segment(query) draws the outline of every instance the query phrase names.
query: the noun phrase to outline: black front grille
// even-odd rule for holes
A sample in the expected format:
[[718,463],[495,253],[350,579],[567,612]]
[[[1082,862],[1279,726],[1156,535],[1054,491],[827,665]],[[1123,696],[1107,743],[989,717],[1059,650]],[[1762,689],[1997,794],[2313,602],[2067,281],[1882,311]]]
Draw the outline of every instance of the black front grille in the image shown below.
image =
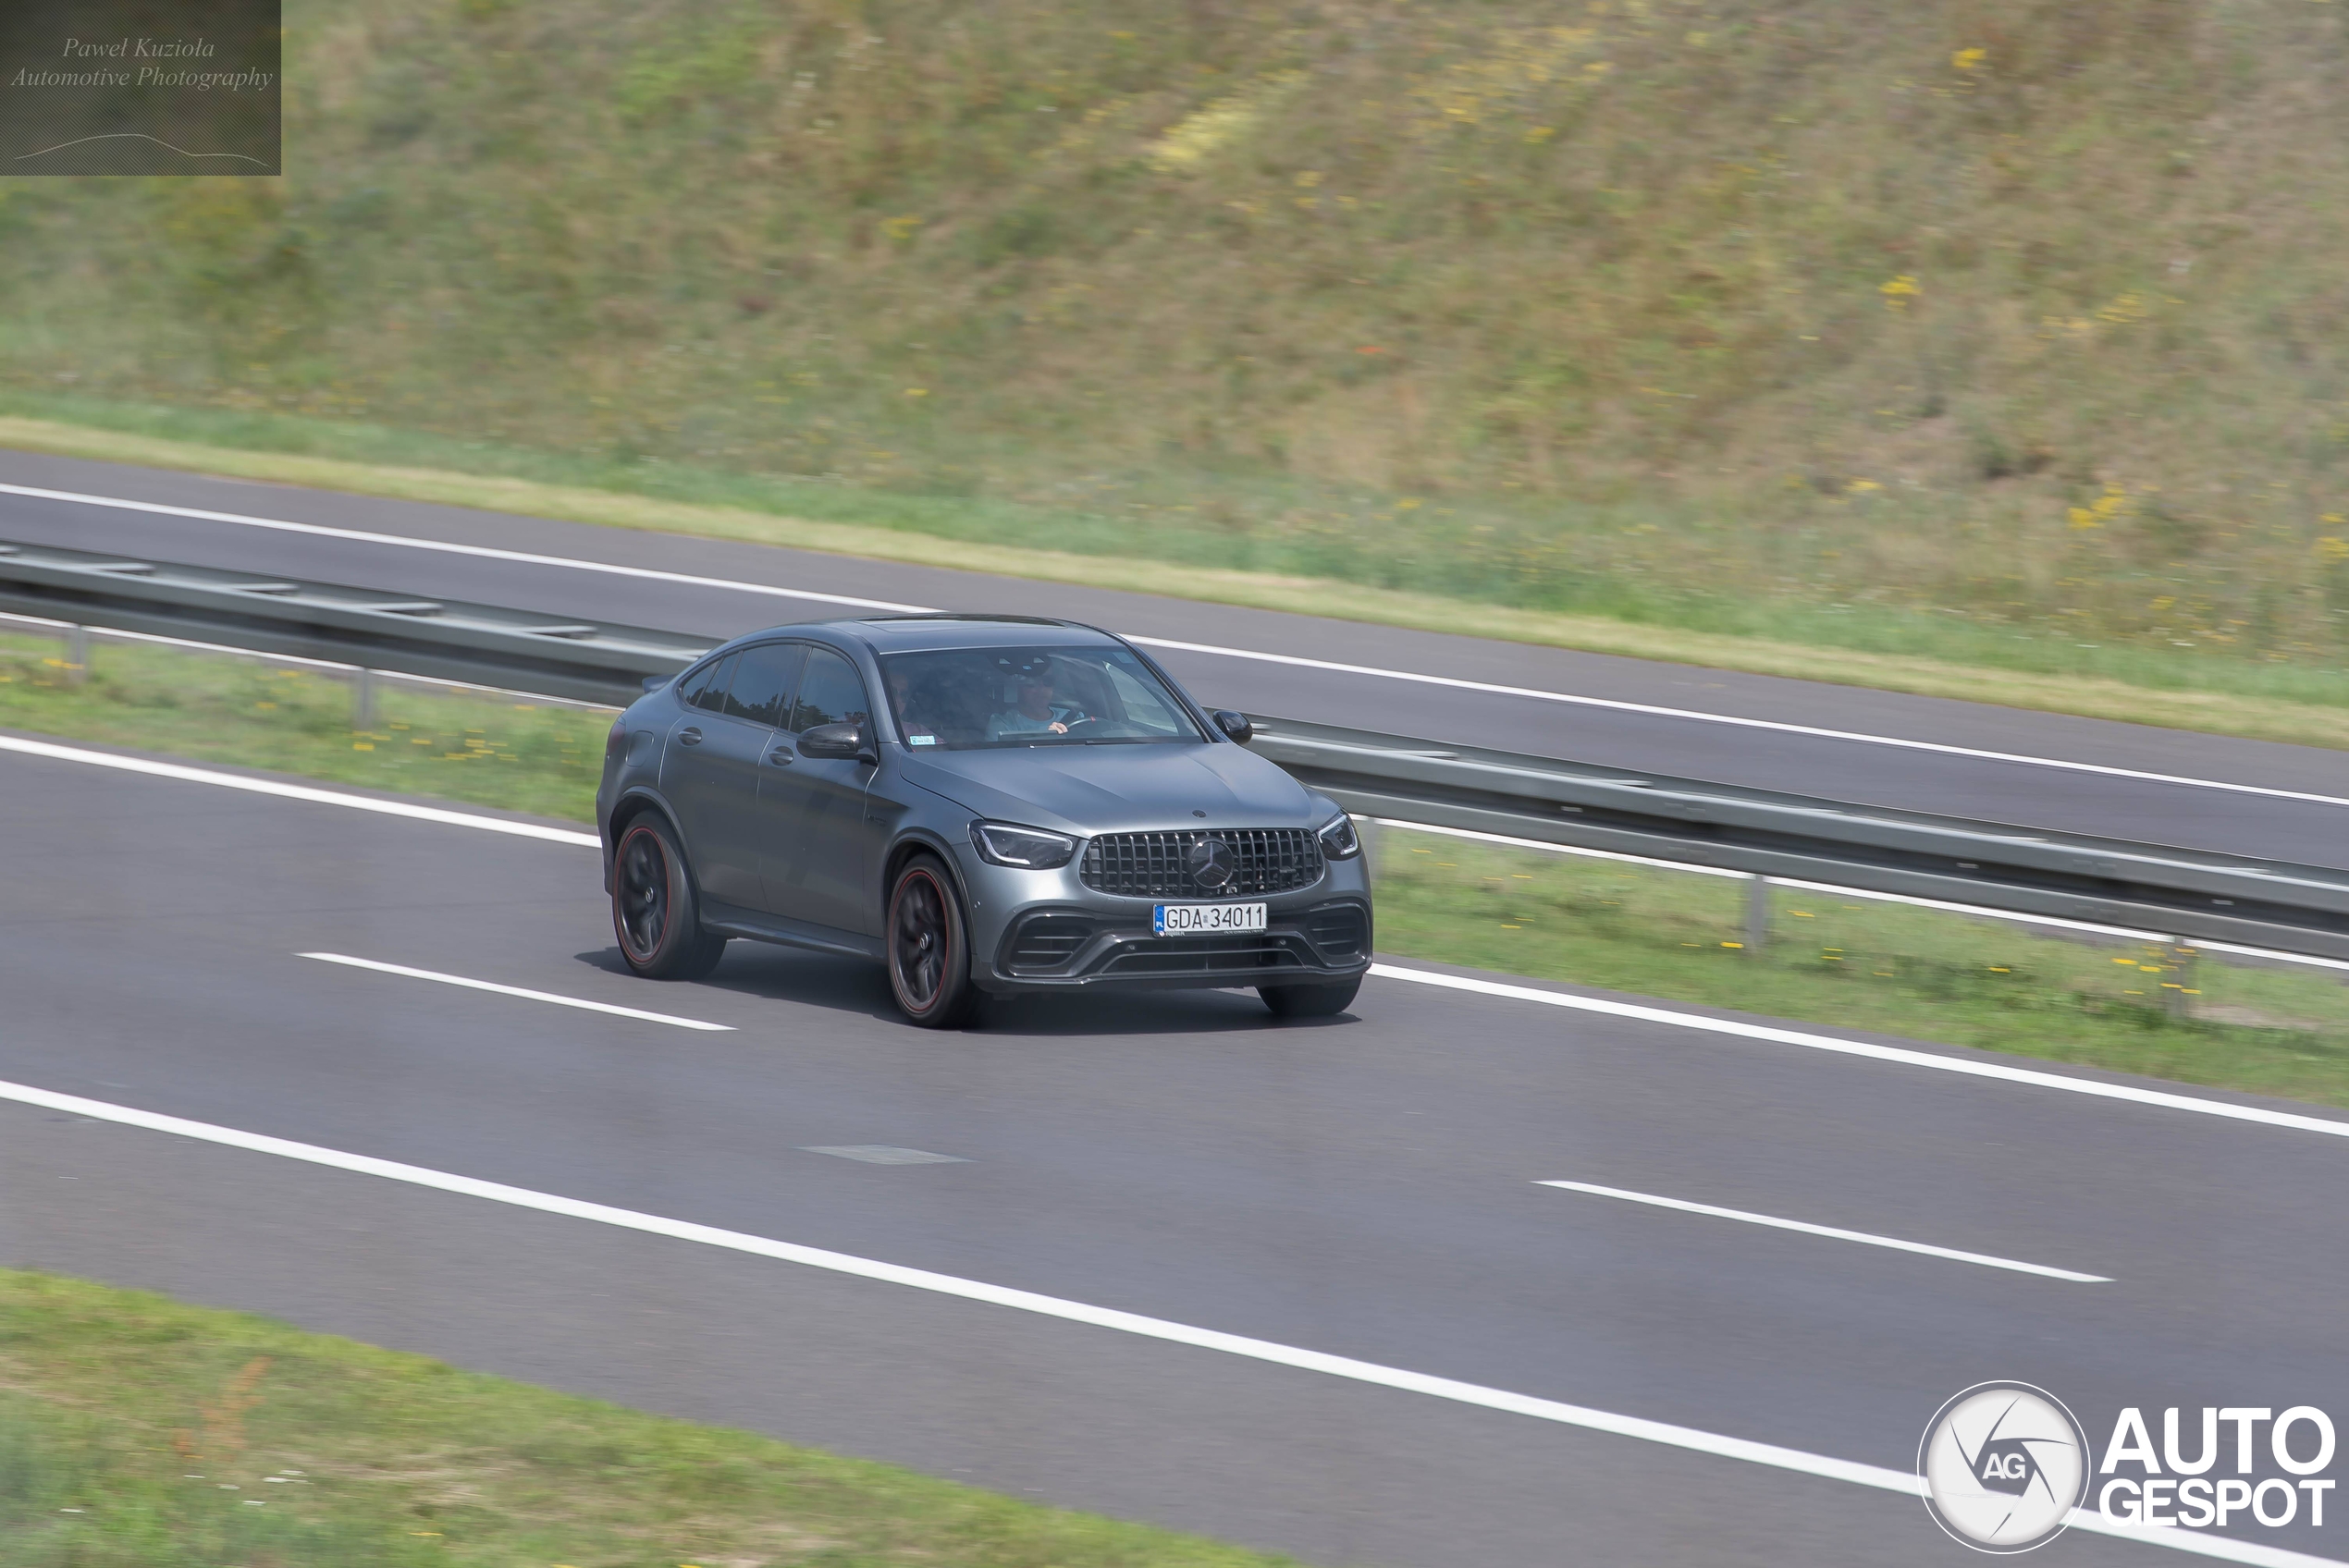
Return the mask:
[[[1310,886],[1322,876],[1322,858],[1318,841],[1311,829],[1257,829],[1108,834],[1089,840],[1080,865],[1080,878],[1088,888],[1109,894],[1144,898],[1237,899],[1284,892]],[[1220,859],[1232,871],[1229,880],[1217,887],[1203,884],[1194,873],[1194,851],[1213,840],[1225,847]]]

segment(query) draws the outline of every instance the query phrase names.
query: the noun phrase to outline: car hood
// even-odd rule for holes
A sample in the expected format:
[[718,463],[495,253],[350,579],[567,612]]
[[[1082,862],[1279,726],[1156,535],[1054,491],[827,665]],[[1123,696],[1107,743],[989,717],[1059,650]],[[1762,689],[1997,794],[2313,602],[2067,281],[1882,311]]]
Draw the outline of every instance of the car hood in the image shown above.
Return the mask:
[[1314,827],[1330,809],[1284,770],[1236,745],[1148,744],[1024,747],[909,754],[903,772],[907,780],[954,801],[984,817],[1088,835],[1107,831],[1206,827]]

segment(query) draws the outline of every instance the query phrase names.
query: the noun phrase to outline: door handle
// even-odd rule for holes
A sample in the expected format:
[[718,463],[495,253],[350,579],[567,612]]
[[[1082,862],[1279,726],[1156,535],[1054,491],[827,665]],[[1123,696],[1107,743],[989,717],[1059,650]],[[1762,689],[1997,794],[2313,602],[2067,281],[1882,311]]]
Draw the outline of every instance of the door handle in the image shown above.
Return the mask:
[[681,745],[695,745],[701,742],[703,736],[698,728],[688,728],[680,731],[677,738]]
[[777,747],[769,753],[769,760],[775,764],[788,766],[794,761],[793,753],[787,747]]

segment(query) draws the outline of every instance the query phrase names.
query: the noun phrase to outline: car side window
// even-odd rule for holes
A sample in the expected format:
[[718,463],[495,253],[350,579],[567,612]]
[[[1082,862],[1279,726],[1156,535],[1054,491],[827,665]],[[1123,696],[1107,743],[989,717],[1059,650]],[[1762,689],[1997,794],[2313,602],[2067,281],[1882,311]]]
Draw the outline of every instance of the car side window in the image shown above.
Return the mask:
[[728,684],[740,655],[736,653],[714,662],[690,682],[683,697],[686,705],[712,712],[721,711]]
[[869,705],[864,685],[854,666],[843,656],[829,648],[811,648],[788,727],[794,734],[817,725],[839,722],[866,722],[869,717]]
[[730,716],[780,728],[806,645],[789,642],[755,645],[744,651],[726,692],[723,711]]

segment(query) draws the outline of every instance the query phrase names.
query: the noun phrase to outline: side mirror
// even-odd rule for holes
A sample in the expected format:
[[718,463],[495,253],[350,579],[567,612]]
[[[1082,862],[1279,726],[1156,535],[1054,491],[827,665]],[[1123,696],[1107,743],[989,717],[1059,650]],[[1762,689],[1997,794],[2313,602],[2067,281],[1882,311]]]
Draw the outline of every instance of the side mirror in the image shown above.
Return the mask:
[[871,764],[879,761],[865,735],[862,725],[853,722],[838,722],[810,727],[799,736],[797,748],[801,754],[811,759],[855,760]]
[[1252,725],[1245,714],[1230,710],[1217,710],[1212,716],[1214,722],[1224,734],[1236,742],[1245,744],[1250,741],[1253,736]]
[[675,680],[677,676],[673,675],[648,675],[643,678],[641,683],[643,692],[647,694],[660,691]]

